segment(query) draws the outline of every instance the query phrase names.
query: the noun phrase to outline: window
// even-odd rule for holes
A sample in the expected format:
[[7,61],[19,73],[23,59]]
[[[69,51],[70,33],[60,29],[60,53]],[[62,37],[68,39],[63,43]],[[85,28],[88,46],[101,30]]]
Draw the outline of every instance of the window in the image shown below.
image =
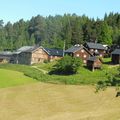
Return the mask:
[[77,57],[79,57],[79,54],[76,54]]
[[95,51],[96,52],[98,52],[97,48]]
[[86,63],[86,60],[84,60],[83,63]]
[[100,54],[100,57],[102,57],[102,54]]
[[82,49],[81,51],[83,54],[84,50],[84,49]]
[[83,57],[86,58],[87,56],[85,53]]
[[93,52],[95,50],[91,49],[90,51]]

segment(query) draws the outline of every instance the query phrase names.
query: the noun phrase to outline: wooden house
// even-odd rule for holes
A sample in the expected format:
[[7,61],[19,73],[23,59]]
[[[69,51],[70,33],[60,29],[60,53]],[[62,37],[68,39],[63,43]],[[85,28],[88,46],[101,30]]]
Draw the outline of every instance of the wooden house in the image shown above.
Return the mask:
[[94,56],[82,45],[76,45],[74,46],[73,46],[65,51],[65,54],[69,55],[73,57],[78,57],[82,59],[84,64],[85,63],[86,63],[88,58],[91,56]]
[[87,61],[87,65],[88,69],[92,70],[93,72],[94,70],[95,69],[100,69],[102,65],[102,63],[98,57],[94,56],[93,57],[89,57]]
[[13,60],[14,62],[12,63],[21,64],[28,64],[28,65],[30,64],[41,63],[45,61],[51,61],[56,60],[62,57],[63,55],[63,51],[58,49],[53,49],[43,48],[42,46],[38,47],[40,46],[25,46],[19,49],[15,52],[14,52],[13,56]]
[[99,43],[86,42],[84,45],[91,53],[92,54],[95,56],[104,57],[105,53],[105,49],[103,45]]
[[63,50],[61,49],[47,48],[43,48],[43,50],[47,52],[48,56],[49,56],[48,61],[52,61],[60,59],[63,57]]
[[115,64],[120,64],[120,49],[115,49],[111,54],[112,59],[112,63]]

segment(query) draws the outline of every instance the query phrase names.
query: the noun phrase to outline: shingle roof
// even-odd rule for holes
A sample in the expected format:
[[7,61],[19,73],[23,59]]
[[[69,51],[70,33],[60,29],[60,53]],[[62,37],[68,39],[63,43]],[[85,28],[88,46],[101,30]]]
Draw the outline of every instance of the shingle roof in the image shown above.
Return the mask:
[[22,52],[32,52],[38,48],[40,47],[37,46],[24,46],[20,48],[16,51],[12,53],[16,54],[20,54]]
[[0,55],[7,56],[13,55],[12,54],[12,52],[8,51],[2,51],[1,53],[0,51]]
[[61,56],[62,58],[63,54],[63,50],[61,49],[57,49],[47,48],[43,48],[43,50],[44,50],[51,56]]
[[1,52],[0,53],[0,59],[10,59],[12,56],[12,52],[8,51],[3,51]]
[[91,57],[90,57],[86,60],[91,61],[95,61],[100,58],[93,56]]
[[110,54],[113,54],[120,55],[120,49],[116,49]]
[[83,46],[81,45],[77,45],[73,46],[70,48],[66,50],[65,49],[65,53],[73,53],[83,48]]
[[11,57],[9,56],[0,56],[0,59],[9,59],[10,61]]
[[20,48],[16,51],[22,51],[22,52],[32,48],[35,46],[24,46]]
[[38,46],[33,46],[28,49],[23,52],[33,52],[37,49],[41,47]]
[[98,43],[86,42],[88,43],[86,43],[89,48],[94,49],[98,49],[105,50],[104,46],[102,44]]

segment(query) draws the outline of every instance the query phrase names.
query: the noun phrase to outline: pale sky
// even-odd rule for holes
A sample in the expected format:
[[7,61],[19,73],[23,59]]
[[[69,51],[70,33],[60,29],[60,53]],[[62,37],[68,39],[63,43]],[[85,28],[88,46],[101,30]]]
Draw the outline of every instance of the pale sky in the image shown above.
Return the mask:
[[120,13],[120,0],[0,0],[0,19],[4,19],[3,20],[5,23],[9,21],[13,22],[12,23],[17,21],[23,18],[25,20],[30,20],[32,16],[35,16],[39,14],[43,16],[53,15],[53,16],[57,14],[62,15],[65,13],[69,13],[71,14],[75,13],[78,15],[82,15],[84,14],[91,18],[103,18],[105,13],[113,12],[116,13],[116,12]]

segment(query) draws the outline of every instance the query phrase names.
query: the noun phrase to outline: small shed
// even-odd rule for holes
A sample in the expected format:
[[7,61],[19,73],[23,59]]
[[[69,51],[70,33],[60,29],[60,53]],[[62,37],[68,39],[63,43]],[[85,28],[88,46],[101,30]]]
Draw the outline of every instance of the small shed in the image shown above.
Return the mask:
[[88,69],[92,70],[93,72],[94,70],[95,69],[100,69],[102,65],[102,63],[99,58],[99,57],[92,56],[94,57],[89,57],[87,61],[87,65]]
[[112,59],[112,63],[115,64],[120,64],[120,49],[116,49],[111,53]]

